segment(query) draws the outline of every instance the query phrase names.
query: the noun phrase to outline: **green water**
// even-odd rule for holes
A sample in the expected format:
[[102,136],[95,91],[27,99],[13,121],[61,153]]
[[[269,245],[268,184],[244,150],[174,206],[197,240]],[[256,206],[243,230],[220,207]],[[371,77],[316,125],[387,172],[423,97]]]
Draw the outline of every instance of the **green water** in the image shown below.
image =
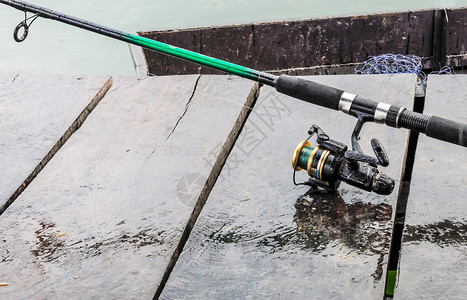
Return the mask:
[[[217,0],[173,0],[169,1],[145,0],[110,1],[106,0],[94,1],[86,0],[74,1],[52,0],[30,0],[29,2],[130,33],[137,31],[245,23],[308,18],[320,18],[332,16],[353,15],[414,9],[467,6],[467,1],[453,0],[394,0],[390,1],[370,0],[349,1],[343,0],[271,0],[263,1],[239,0],[235,1]],[[94,74],[133,75],[134,71],[128,46],[124,43],[117,41],[54,21],[39,18],[31,27],[28,38],[22,43],[16,43],[12,36],[14,28],[22,19],[25,14],[10,7],[0,4],[0,74],[21,73],[50,74]]]

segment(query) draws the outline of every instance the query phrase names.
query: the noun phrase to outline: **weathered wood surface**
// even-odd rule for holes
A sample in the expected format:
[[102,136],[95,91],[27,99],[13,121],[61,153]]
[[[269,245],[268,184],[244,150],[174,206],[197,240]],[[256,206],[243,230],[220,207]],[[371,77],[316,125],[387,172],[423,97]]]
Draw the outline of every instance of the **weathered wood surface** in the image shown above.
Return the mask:
[[[398,54],[413,54],[423,58],[425,69],[438,68],[446,63],[451,66],[462,67],[467,64],[467,40],[465,40],[467,24],[467,9],[448,10],[446,15],[444,10],[431,10],[346,17],[253,24],[152,32],[141,32],[140,35],[163,42],[260,70],[272,71],[279,70],[293,74],[338,74],[353,73],[356,65],[371,56],[389,53]],[[159,75],[209,73],[218,73],[216,71],[151,51],[144,50],[150,73]]]
[[446,45],[447,65],[458,67],[463,67],[467,65],[467,21],[467,8],[462,10],[458,10],[448,11],[448,20],[446,25],[447,29],[446,36]]
[[[356,119],[340,112],[327,110],[277,93],[269,87],[263,87],[258,100],[225,166],[161,295],[163,299],[195,298],[200,299],[243,298],[322,299],[378,299],[384,296],[385,270],[392,224],[392,218],[406,145],[408,131],[375,124],[368,124],[363,128],[361,143],[367,153],[372,153],[369,147],[370,138],[378,137],[385,146],[391,161],[390,166],[381,170],[396,179],[395,192],[389,196],[381,196],[356,189],[343,183],[337,194],[326,195],[310,192],[307,187],[295,187],[292,182],[292,154],[297,144],[306,138],[308,128],[316,123],[333,138],[348,144]],[[413,74],[390,76],[365,76],[361,75],[310,77],[316,81],[378,100],[412,107],[416,79]]]
[[28,177],[32,174],[39,172],[42,164],[54,155],[61,145],[60,140],[65,141],[71,132],[79,127],[82,121],[111,86],[111,78],[107,76],[66,76],[62,75],[52,76],[16,75],[0,75],[0,82],[0,187],[0,209],[6,203],[19,187],[29,183]]
[[[467,152],[465,148],[431,139],[425,136],[420,136],[418,144],[407,207],[400,259],[400,271],[395,292],[395,299],[464,299],[467,292],[467,182]],[[465,123],[467,122],[466,106],[467,102],[467,76],[463,75],[447,76],[438,76],[430,75],[428,79],[427,92],[424,113],[447,117]]]
[[[204,186],[219,153],[227,154],[223,146],[230,137],[240,112],[245,110],[243,106],[252,86],[251,81],[223,76],[194,76],[137,79],[133,78],[119,78],[112,88],[82,126],[56,155],[28,188],[0,218],[0,282],[8,282],[9,286],[0,288],[0,299],[128,298],[152,298]],[[193,184],[187,193],[187,183]]]

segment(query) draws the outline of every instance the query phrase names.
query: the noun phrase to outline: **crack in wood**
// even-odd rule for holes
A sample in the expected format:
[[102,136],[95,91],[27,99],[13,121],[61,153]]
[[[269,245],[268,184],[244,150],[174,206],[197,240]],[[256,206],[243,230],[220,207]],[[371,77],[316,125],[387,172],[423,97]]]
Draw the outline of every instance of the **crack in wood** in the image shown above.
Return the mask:
[[11,83],[14,83],[17,78],[18,78],[19,74],[16,74]]
[[[185,106],[185,109],[183,113],[177,121],[175,125],[169,135],[167,136],[166,141],[167,141],[174,132],[182,118],[184,117],[187,112],[188,109],[195,94],[199,81],[201,77],[201,74],[200,74],[197,79],[194,86],[192,93],[188,101]],[[148,158],[153,154],[155,150],[148,156]]]

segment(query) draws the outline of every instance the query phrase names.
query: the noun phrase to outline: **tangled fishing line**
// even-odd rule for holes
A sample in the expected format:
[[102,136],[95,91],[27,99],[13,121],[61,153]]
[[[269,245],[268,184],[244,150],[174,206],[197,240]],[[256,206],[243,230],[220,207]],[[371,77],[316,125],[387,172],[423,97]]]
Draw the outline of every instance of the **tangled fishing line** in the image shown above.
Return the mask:
[[[427,76],[423,70],[422,58],[418,56],[412,55],[390,54],[381,54],[383,55],[373,56],[370,57],[355,68],[355,74],[393,74],[412,73],[417,75],[419,79],[416,85],[424,90],[426,82]],[[444,66],[438,71],[431,72],[430,74],[454,74],[453,69],[448,66]]]

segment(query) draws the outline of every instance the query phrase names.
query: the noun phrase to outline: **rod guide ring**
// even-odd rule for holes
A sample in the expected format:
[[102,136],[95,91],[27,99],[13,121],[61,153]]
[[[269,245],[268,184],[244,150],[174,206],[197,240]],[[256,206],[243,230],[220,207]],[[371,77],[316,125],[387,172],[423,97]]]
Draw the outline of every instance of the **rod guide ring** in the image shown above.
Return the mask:
[[[24,41],[28,35],[29,27],[26,22],[25,20],[17,25],[14,31],[13,38],[14,36],[15,41],[19,43],[20,42]],[[24,27],[24,31],[22,35],[23,36],[18,36],[18,34],[22,27],[23,29]]]

